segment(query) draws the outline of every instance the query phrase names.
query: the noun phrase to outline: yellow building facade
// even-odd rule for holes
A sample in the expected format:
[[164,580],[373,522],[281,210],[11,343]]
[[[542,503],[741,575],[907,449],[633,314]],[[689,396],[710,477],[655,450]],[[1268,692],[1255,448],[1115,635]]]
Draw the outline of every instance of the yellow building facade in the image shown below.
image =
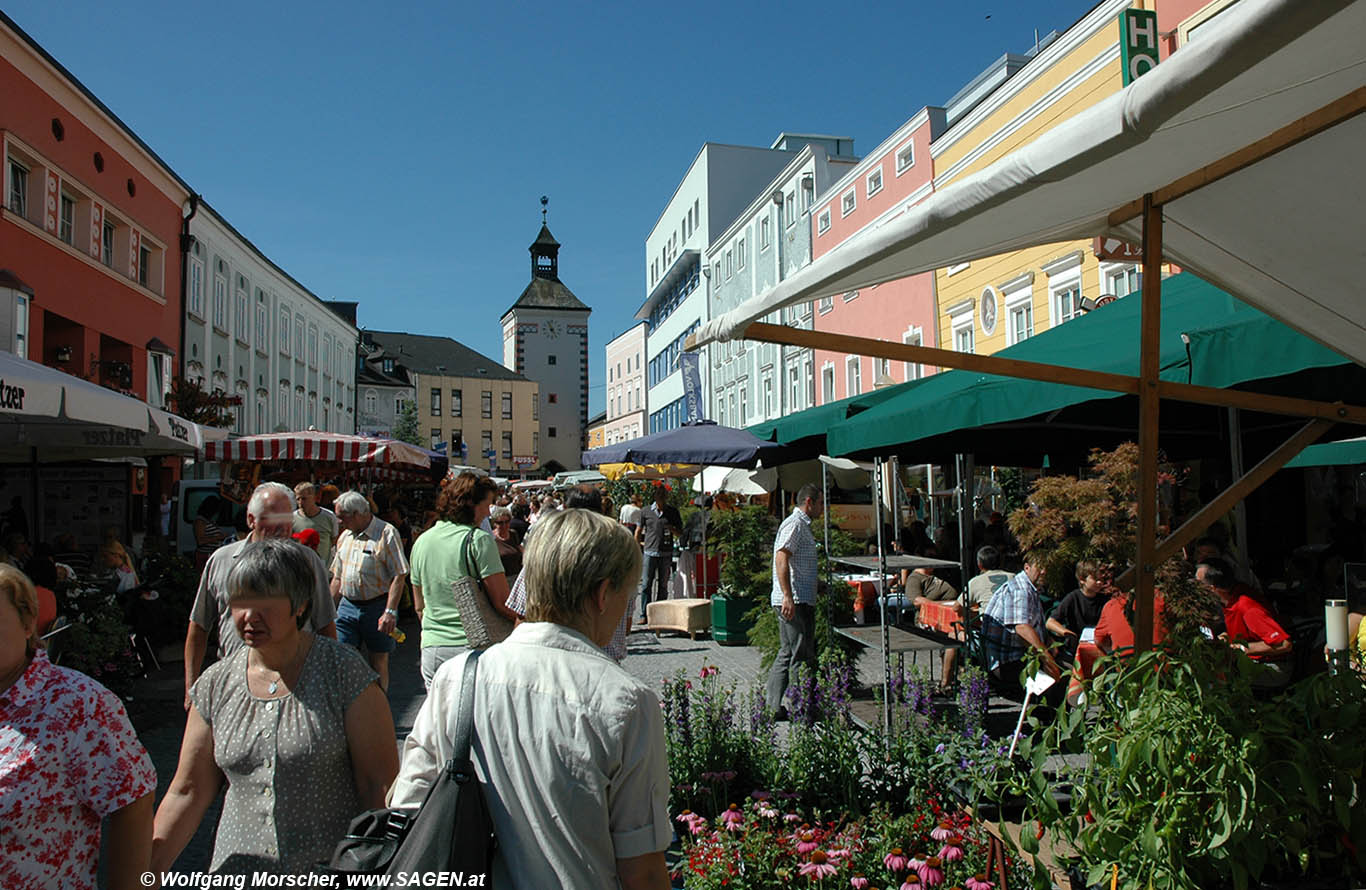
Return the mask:
[[[1092,240],[1062,243],[1006,253],[935,271],[940,343],[947,348],[980,354],[994,353],[1039,332],[1066,322],[1082,311],[1082,298],[1122,297],[1138,290],[1140,279],[1136,262],[1111,262],[1098,259]],[[956,122],[932,146],[936,191],[981,170],[1055,126],[1122,88],[1118,15],[1132,4],[1127,0],[1107,0],[1037,52],[1035,56]]]

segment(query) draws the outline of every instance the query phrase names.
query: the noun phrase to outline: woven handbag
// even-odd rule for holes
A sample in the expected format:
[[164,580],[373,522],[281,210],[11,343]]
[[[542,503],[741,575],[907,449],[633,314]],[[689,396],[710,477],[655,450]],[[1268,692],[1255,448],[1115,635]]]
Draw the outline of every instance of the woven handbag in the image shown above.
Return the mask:
[[462,550],[462,557],[466,574],[452,584],[453,595],[470,649],[482,650],[503,640],[511,633],[514,622],[496,610],[489,598],[487,590],[470,558],[472,541],[478,529],[472,528],[466,537]]

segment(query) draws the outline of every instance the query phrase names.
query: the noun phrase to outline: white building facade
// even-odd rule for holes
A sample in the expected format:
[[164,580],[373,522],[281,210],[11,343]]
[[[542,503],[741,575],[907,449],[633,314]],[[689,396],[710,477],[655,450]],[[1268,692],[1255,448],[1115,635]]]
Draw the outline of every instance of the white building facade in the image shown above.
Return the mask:
[[640,437],[648,432],[648,391],[644,366],[648,340],[646,333],[647,325],[642,321],[615,338],[606,345],[606,417],[604,431],[604,444],[613,444]]
[[[768,290],[812,261],[810,214],[819,197],[855,163],[851,138],[782,134],[774,147],[794,151],[784,169],[751,194],[751,201],[736,219],[713,239],[705,254],[703,272],[709,295],[709,317],[715,317]],[[710,386],[707,398],[712,418],[722,424],[741,428],[808,408],[815,404],[813,356],[810,349],[737,340],[710,344],[707,348]],[[811,302],[775,312],[764,321],[810,329],[814,321]]]
[[259,250],[202,200],[188,227],[193,240],[186,259],[185,330],[182,354],[184,377],[199,381],[204,390],[224,392],[241,398],[233,431],[243,435],[312,428],[349,434],[356,431],[355,379],[358,331]]
[[[709,318],[707,293],[702,274],[705,253],[715,234],[726,229],[747,205],[756,189],[788,164],[796,153],[781,147],[783,137],[770,148],[704,143],[645,241],[645,300],[634,316],[646,323],[645,402],[648,408],[646,433],[676,428],[687,419],[683,384],[678,361],[688,337]],[[709,361],[699,362],[704,406],[709,404]]]

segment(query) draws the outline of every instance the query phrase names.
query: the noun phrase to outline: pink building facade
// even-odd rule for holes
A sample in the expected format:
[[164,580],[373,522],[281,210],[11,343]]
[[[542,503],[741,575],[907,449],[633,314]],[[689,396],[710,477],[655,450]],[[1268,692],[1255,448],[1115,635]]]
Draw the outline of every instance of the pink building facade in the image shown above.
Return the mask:
[[606,421],[604,427],[604,444],[608,445],[640,437],[647,432],[647,391],[644,368],[647,343],[647,324],[642,321],[609,342],[606,347]]
[[[916,114],[824,193],[811,214],[813,261],[851,238],[903,212],[933,193],[933,163],[929,145],[945,130],[945,110],[928,106]],[[933,273],[924,273],[847,293],[831,295],[816,301],[815,330],[937,346],[937,309]],[[935,368],[816,349],[814,362],[816,402],[822,404],[869,391],[883,375],[898,383],[934,372]]]

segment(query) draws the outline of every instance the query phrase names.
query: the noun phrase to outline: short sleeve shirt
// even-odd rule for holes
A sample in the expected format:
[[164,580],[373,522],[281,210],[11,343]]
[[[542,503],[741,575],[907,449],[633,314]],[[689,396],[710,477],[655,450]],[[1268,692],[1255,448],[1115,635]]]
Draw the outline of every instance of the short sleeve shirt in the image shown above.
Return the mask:
[[[476,774],[482,781],[498,840],[491,885],[538,890],[549,887],[619,887],[615,861],[667,850],[673,837],[667,806],[670,785],[662,710],[655,690],[616,665],[582,634],[549,621],[520,624],[504,642],[485,651],[478,662],[472,755]],[[404,746],[400,774],[392,789],[390,806],[417,807],[452,752],[465,659],[457,657],[441,666]]]
[[[1038,590],[1022,570],[1000,588],[983,612],[986,637],[990,666],[993,670],[1001,665],[1021,660],[1029,645],[1013,630],[1017,625],[1027,624],[1034,628],[1040,640],[1044,639],[1044,622]],[[993,637],[991,621],[995,623],[1000,638]]]
[[669,527],[681,528],[681,518],[677,509],[671,505],[665,504],[661,511],[656,505],[652,504],[641,509],[640,521],[643,526],[643,549],[648,554],[658,554],[671,553],[673,549],[673,537]]
[[395,577],[408,573],[409,569],[401,538],[392,525],[374,516],[368,526],[358,535],[346,530],[341,533],[331,563],[332,578],[340,580],[341,595],[356,602],[365,602],[386,595]]
[[[229,605],[228,580],[232,569],[248,545],[252,543],[249,539],[222,546],[214,552],[204,568],[190,616],[193,623],[207,630],[216,626],[218,630],[218,654],[221,659],[236,651],[243,643],[233,623]],[[320,558],[309,548],[297,545],[310,555],[315,577],[308,616],[308,625],[317,632],[334,623],[336,618],[335,606],[329,590],[326,569]]]
[[[628,653],[626,640],[627,636],[627,624],[634,612],[636,596],[633,595],[615,629],[611,639],[603,650],[619,665]],[[518,575],[510,590],[507,602],[507,607],[522,617],[526,615],[527,595],[525,573]]]
[[789,552],[788,562],[790,586],[794,602],[798,604],[815,605],[818,571],[817,546],[811,528],[811,518],[799,507],[794,509],[779,527],[773,547],[775,569],[770,598],[771,606],[781,606],[783,596],[776,569],[776,555],[780,549]]
[[922,597],[929,600],[936,601],[955,600],[958,596],[958,592],[953,586],[943,579],[913,571],[908,577],[906,583],[906,595],[910,597]]
[[627,503],[621,509],[619,516],[619,520],[622,524],[635,526],[640,524],[642,508],[632,503]]
[[1075,633],[1080,634],[1084,628],[1097,626],[1108,597],[1100,594],[1094,597],[1088,597],[1078,588],[1067,594],[1057,605],[1052,614],[1053,618]]
[[[416,587],[420,587],[424,603],[421,645],[425,647],[445,646],[464,646],[468,644],[461,617],[455,603],[452,584],[459,579],[473,575],[481,579],[505,572],[492,534],[442,519],[421,535],[413,546],[410,580]],[[474,534],[467,565],[463,555],[466,538]]]
[[329,565],[332,550],[340,532],[339,521],[332,511],[319,507],[319,512],[313,517],[306,516],[302,510],[296,510],[293,515],[292,531],[296,533],[310,528],[318,532],[319,538],[317,552],[324,565]]
[[969,581],[966,593],[966,598],[969,603],[979,609],[984,609],[990,602],[997,590],[1010,580],[1011,576],[1008,572],[996,570],[989,570],[974,577]]
[[[1263,605],[1244,593],[1223,609],[1227,631],[1230,640],[1241,642],[1261,641],[1270,645],[1275,645],[1290,637]],[[1263,656],[1249,656],[1259,661]]]
[[211,863],[212,872],[307,872],[316,862],[328,860],[352,818],[364,810],[355,786],[344,722],[348,707],[377,677],[360,653],[329,638],[315,636],[291,694],[277,699],[258,699],[248,691],[246,680],[248,650],[244,648],[207,669],[190,691],[191,701],[212,730],[215,761],[228,783]]
[[0,695],[0,887],[94,888],[102,818],[156,791],[156,774],[147,752],[138,739],[118,698],[97,682],[73,670],[53,666],[41,649],[15,684]]

